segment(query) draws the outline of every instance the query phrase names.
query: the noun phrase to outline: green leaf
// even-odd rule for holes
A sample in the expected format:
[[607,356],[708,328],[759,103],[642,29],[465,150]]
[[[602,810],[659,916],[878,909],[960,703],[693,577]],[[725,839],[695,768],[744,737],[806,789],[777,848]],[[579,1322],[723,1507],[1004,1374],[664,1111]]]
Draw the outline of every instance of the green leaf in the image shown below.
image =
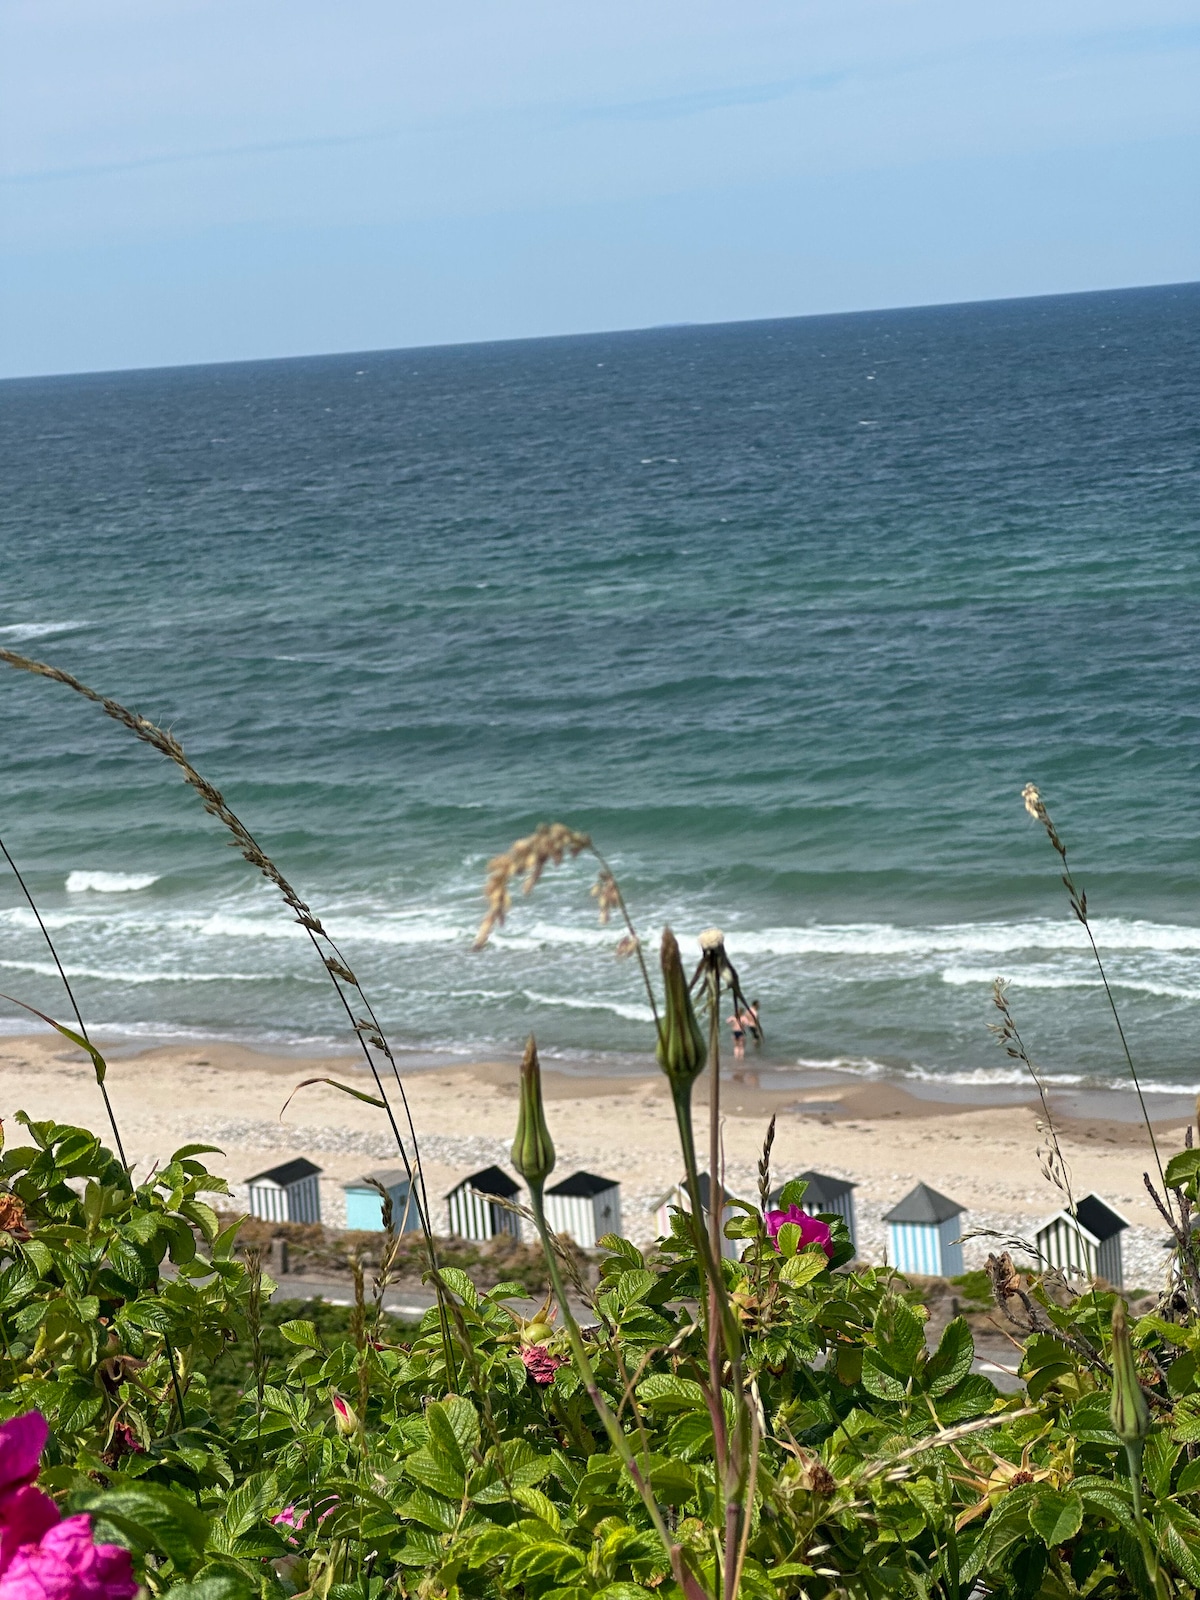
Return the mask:
[[460,1481],[465,1480],[466,1464],[460,1443],[443,1403],[433,1401],[426,1409],[425,1417],[428,1430],[428,1451],[438,1462],[454,1472]]
[[908,1396],[907,1387],[880,1363],[878,1355],[875,1351],[869,1349],[864,1352],[861,1382],[866,1391],[877,1398],[897,1403],[904,1401]]
[[535,1488],[522,1485],[513,1488],[513,1499],[519,1504],[549,1526],[556,1533],[561,1533],[561,1519],[557,1509],[547,1495]]
[[1063,1491],[1040,1488],[1029,1512],[1030,1524],[1048,1548],[1056,1547],[1072,1539],[1081,1527],[1084,1509],[1083,1500],[1073,1488]]
[[1169,1160],[1165,1172],[1165,1181],[1168,1187],[1179,1188],[1195,1180],[1200,1171],[1200,1149],[1192,1149],[1179,1152]]
[[960,1316],[949,1322],[943,1332],[936,1351],[926,1365],[924,1377],[926,1386],[932,1395],[939,1396],[952,1389],[970,1372],[975,1350],[973,1336],[964,1318]]
[[456,1395],[448,1395],[442,1402],[445,1413],[461,1450],[464,1461],[468,1461],[479,1447],[481,1431],[478,1413],[469,1399]]
[[176,1150],[170,1158],[170,1163],[172,1163],[207,1153],[226,1154],[223,1150],[216,1146],[199,1143],[185,1145]]
[[1200,1395],[1193,1394],[1184,1397],[1176,1403],[1172,1421],[1171,1432],[1173,1438],[1184,1444],[1200,1442]]
[[779,1210],[786,1211],[792,1207],[800,1205],[809,1185],[807,1180],[793,1179],[784,1184],[779,1196],[778,1205]]
[[458,1522],[459,1505],[419,1487],[412,1495],[397,1508],[400,1516],[416,1522],[437,1532],[451,1532]]
[[466,1272],[459,1268],[447,1266],[440,1269],[440,1276],[445,1284],[464,1304],[473,1309],[478,1308],[479,1298],[478,1293],[474,1284]]
[[[140,1553],[154,1552],[169,1557],[182,1571],[190,1572],[206,1546],[209,1523],[204,1514],[172,1491],[156,1485],[140,1483],[135,1486],[111,1488],[85,1498],[79,1508],[90,1512],[101,1525],[111,1526]],[[98,1542],[103,1542],[103,1534],[98,1532]]]
[[656,1412],[666,1413],[704,1410],[707,1414],[707,1406],[703,1389],[697,1381],[666,1373],[657,1373],[645,1378],[637,1387],[638,1398]]
[[781,1280],[793,1287],[801,1287],[820,1276],[828,1266],[828,1259],[821,1248],[806,1249],[798,1254],[792,1254],[784,1261],[780,1271]]
[[278,1332],[291,1343],[316,1350],[321,1350],[324,1346],[313,1321],[302,1319],[294,1319],[278,1324]]
[[971,1374],[966,1377],[950,1392],[939,1399],[937,1407],[939,1417],[944,1424],[952,1424],[987,1413],[998,1399],[998,1391],[993,1383],[982,1374]]
[[292,1100],[302,1089],[317,1084],[326,1084],[362,1102],[386,1111],[388,1107],[383,1100],[362,1090],[356,1089],[326,1076],[318,1076],[304,1080],[295,1087],[284,1103],[279,1115],[281,1120]]
[[97,1084],[103,1084],[107,1070],[105,1060],[97,1049],[86,1039],[31,1005],[7,995],[0,994],[0,997],[36,1016],[71,1042],[87,1053],[92,1058]]
[[258,1586],[247,1574],[223,1568],[218,1571],[204,1575],[188,1583],[170,1586],[171,1600],[249,1600],[258,1593]]

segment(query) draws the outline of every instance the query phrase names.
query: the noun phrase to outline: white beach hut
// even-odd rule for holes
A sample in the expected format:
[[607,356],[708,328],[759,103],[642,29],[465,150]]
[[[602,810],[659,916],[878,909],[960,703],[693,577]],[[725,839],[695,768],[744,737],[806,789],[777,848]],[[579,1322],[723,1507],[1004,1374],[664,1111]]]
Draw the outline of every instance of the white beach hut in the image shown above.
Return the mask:
[[[809,1170],[797,1176],[808,1185],[799,1204],[801,1210],[808,1215],[831,1214],[839,1216],[846,1224],[851,1242],[857,1250],[856,1225],[853,1191],[856,1185],[850,1181]],[[770,1207],[777,1210],[783,1185],[769,1196]]]
[[568,1234],[581,1248],[594,1248],[603,1234],[621,1231],[620,1186],[615,1180],[579,1170],[545,1191],[545,1211],[548,1224],[554,1232]]
[[962,1230],[958,1218],[963,1214],[964,1208],[923,1183],[918,1183],[885,1217],[889,1261],[900,1271],[933,1276],[953,1277],[963,1273],[963,1255],[959,1236]]
[[1066,1210],[1060,1211],[1040,1226],[1035,1235],[1035,1241],[1044,1260],[1051,1266],[1064,1270],[1076,1268],[1090,1278],[1103,1278],[1117,1289],[1123,1287],[1123,1270],[1121,1234],[1129,1225],[1128,1221],[1093,1193],[1077,1202],[1075,1218]]
[[[685,1179],[681,1179],[654,1203],[657,1234],[661,1238],[667,1238],[671,1232],[671,1210],[677,1209],[690,1213],[692,1208],[690,1193]],[[710,1178],[707,1172],[699,1173],[699,1182],[702,1210],[706,1220],[710,1213]],[[728,1259],[739,1259],[745,1242],[726,1238],[722,1232],[721,1254]],[[727,1204],[729,1197],[726,1191],[722,1197],[725,1202],[722,1208],[722,1227],[735,1216],[742,1214]]]
[[496,1199],[514,1201],[519,1191],[519,1185],[503,1170],[493,1165],[466,1177],[446,1195],[451,1232],[465,1239],[484,1241],[504,1233],[518,1240],[521,1236],[521,1219],[514,1213],[496,1203]]
[[248,1179],[249,1211],[252,1217],[275,1222],[317,1223],[321,1221],[320,1208],[319,1175],[322,1169],[304,1158],[297,1158]]

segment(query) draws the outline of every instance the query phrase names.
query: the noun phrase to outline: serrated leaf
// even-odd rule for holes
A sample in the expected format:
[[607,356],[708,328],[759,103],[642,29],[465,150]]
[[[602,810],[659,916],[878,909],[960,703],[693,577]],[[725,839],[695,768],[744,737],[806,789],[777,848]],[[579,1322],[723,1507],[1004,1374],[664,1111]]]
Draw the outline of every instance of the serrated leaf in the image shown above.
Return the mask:
[[529,1486],[521,1485],[513,1487],[513,1499],[527,1510],[544,1522],[556,1533],[561,1532],[561,1519],[558,1511],[549,1497],[539,1490]]
[[139,1550],[167,1555],[182,1571],[189,1572],[198,1560],[207,1540],[209,1522],[203,1513],[171,1491],[156,1485],[140,1483],[135,1486],[112,1488],[87,1497],[81,1508],[90,1512],[97,1521],[112,1526]]
[[792,1254],[785,1260],[780,1270],[780,1278],[791,1287],[802,1287],[822,1274],[828,1266],[828,1259],[822,1250],[817,1248],[804,1250],[798,1254]]
[[657,1373],[645,1378],[637,1387],[638,1398],[656,1412],[666,1413],[703,1410],[707,1415],[707,1405],[703,1389],[697,1381],[666,1373]]
[[283,1337],[293,1344],[320,1351],[324,1346],[313,1322],[305,1319],[293,1319],[279,1324],[277,1329]]
[[868,1392],[877,1398],[897,1403],[904,1401],[908,1395],[907,1387],[880,1363],[877,1353],[869,1349],[864,1352],[861,1379],[862,1385]]
[[1165,1170],[1165,1182],[1168,1187],[1179,1188],[1194,1180],[1200,1172],[1200,1148],[1180,1151],[1170,1159]]
[[1060,1546],[1075,1536],[1082,1524],[1084,1507],[1082,1499],[1073,1488],[1062,1491],[1040,1488],[1029,1512],[1030,1524],[1048,1548]]
[[973,1336],[965,1319],[960,1316],[949,1322],[943,1332],[936,1351],[928,1360],[924,1374],[925,1384],[930,1393],[936,1397],[952,1389],[970,1372],[975,1352]]
[[466,1272],[459,1268],[447,1266],[440,1269],[440,1276],[445,1284],[464,1304],[473,1309],[478,1308],[479,1296],[474,1284]]

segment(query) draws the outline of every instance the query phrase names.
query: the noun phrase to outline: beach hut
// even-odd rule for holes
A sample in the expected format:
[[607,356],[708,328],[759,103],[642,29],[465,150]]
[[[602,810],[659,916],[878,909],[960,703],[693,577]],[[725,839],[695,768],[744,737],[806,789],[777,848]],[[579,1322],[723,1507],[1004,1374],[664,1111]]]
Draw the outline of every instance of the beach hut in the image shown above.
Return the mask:
[[298,1158],[248,1178],[250,1216],[276,1222],[320,1223],[320,1209],[319,1176],[321,1169],[306,1159]]
[[466,1177],[446,1195],[451,1232],[463,1238],[482,1241],[504,1233],[518,1240],[521,1236],[520,1217],[496,1202],[494,1197],[512,1202],[519,1192],[519,1185],[500,1168],[493,1165]]
[[[857,1250],[856,1225],[853,1192],[856,1185],[849,1181],[810,1170],[798,1175],[808,1186],[800,1203],[800,1209],[808,1215],[829,1214],[837,1215],[845,1222],[852,1243]],[[769,1204],[772,1209],[778,1208],[782,1185],[769,1196]]]
[[[654,1203],[658,1236],[666,1239],[671,1233],[671,1210],[678,1209],[691,1213],[691,1198],[685,1178],[677,1183]],[[727,1239],[722,1231],[722,1256],[728,1259],[739,1259],[746,1241]],[[699,1173],[699,1182],[702,1210],[706,1219],[710,1213],[710,1181],[708,1172]],[[735,1216],[742,1215],[727,1203],[729,1197],[727,1191],[722,1197],[726,1201],[722,1209],[722,1227]]]
[[615,1180],[579,1170],[545,1191],[545,1211],[548,1224],[555,1233],[567,1233],[579,1247],[594,1248],[604,1233],[619,1232],[621,1224],[620,1187]]
[[392,1203],[394,1232],[403,1233],[419,1229],[419,1220],[415,1199],[410,1199],[410,1186],[407,1174],[401,1169],[380,1169],[343,1185],[347,1230],[382,1231],[384,1226],[382,1197],[375,1183],[386,1190]]
[[1077,1268],[1090,1278],[1101,1277],[1116,1288],[1123,1288],[1123,1266],[1120,1234],[1129,1226],[1128,1221],[1093,1193],[1077,1202],[1075,1218],[1065,1209],[1044,1222],[1035,1235],[1035,1242],[1045,1262],[1062,1270]]
[[889,1261],[900,1271],[933,1276],[954,1277],[964,1272],[962,1249],[958,1239],[962,1229],[958,1219],[965,1209],[923,1183],[918,1183],[885,1217]]

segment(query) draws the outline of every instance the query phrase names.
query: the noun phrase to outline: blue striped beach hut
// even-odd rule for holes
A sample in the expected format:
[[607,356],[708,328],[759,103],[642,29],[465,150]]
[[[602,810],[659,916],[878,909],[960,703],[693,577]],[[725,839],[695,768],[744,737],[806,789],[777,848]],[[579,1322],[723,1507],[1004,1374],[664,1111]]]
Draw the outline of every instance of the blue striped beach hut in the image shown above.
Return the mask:
[[398,1233],[413,1231],[420,1226],[415,1200],[411,1198],[408,1175],[401,1169],[380,1169],[343,1185],[347,1230],[382,1231],[384,1226],[383,1213],[383,1199],[376,1184],[386,1190],[392,1202],[394,1231]]
[[958,1240],[962,1230],[958,1220],[964,1211],[963,1207],[923,1183],[918,1183],[885,1217],[889,1261],[900,1271],[932,1276],[955,1277],[964,1271],[962,1249]]

